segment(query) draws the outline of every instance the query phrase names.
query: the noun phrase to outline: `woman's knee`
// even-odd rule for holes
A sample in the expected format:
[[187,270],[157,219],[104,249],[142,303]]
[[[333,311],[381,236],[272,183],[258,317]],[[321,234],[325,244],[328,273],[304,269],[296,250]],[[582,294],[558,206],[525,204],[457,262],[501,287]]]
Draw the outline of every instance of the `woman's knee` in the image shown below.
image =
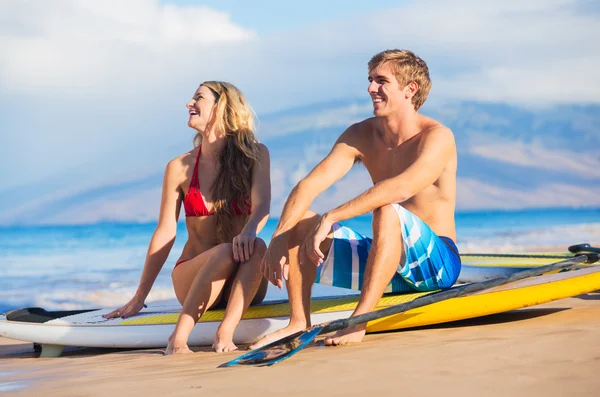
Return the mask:
[[211,258],[219,259],[226,258],[231,258],[233,261],[233,244],[228,242],[229,243],[222,243],[216,246],[214,249],[215,250],[211,256]]
[[232,267],[236,264],[233,257],[232,244],[230,243],[222,243],[213,248],[210,256],[207,261],[208,267],[214,269],[221,268],[224,266],[228,267]]
[[252,265],[250,266],[254,266],[258,269],[261,265],[262,259],[267,249],[267,246],[263,239],[257,238],[254,243],[253,251],[250,260],[247,262]]
[[231,253],[233,248],[233,244],[229,242],[225,243],[222,243],[216,246],[215,249],[219,251],[219,253],[227,253],[225,252]]
[[267,249],[267,246],[264,240],[260,238],[256,238],[255,242],[254,243],[254,248],[253,255],[258,255],[256,254],[263,256]]

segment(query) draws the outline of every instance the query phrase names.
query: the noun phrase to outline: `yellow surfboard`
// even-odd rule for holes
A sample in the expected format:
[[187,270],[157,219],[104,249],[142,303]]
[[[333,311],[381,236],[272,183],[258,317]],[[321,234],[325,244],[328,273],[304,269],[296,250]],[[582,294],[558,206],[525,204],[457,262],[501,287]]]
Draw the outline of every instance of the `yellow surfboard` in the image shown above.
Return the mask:
[[[38,322],[18,313],[0,315],[0,336],[42,344],[42,356],[59,356],[65,346],[114,347],[129,348],[150,348],[165,347],[167,339],[172,332],[179,315],[180,306],[151,305],[130,319],[104,319],[102,315],[110,312],[112,308],[102,309],[55,318],[48,321]],[[589,266],[573,270],[530,278],[468,296],[453,298],[368,323],[367,332],[388,331],[436,324],[488,315],[526,307],[590,292],[600,290],[600,266]],[[252,343],[263,336],[287,325],[289,317],[289,304],[267,302],[249,309],[238,326],[234,335],[234,343]],[[316,324],[349,317],[357,304],[358,295],[315,299],[311,302],[311,321]],[[224,314],[224,310],[213,310],[206,313],[199,321],[190,335],[189,342],[191,346],[210,345]],[[380,300],[377,309],[409,302],[428,293],[416,293],[397,295],[386,295]]]

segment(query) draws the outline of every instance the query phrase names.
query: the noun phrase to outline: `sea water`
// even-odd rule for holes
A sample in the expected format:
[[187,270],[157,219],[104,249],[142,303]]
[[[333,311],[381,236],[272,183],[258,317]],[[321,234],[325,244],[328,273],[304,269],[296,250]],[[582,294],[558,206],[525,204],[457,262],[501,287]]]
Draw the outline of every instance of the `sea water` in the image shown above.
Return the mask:
[[[0,228],[0,313],[17,308],[36,306],[48,309],[65,310],[88,308],[111,307],[123,304],[131,298],[137,287],[149,242],[156,226],[155,223],[131,224],[99,223],[91,225],[6,227]],[[456,216],[457,244],[461,252],[513,252],[557,246],[563,252],[569,245],[581,243],[600,244],[600,209],[547,209],[539,210],[458,212]],[[176,302],[171,283],[171,272],[188,236],[183,222],[178,227],[176,242],[148,298],[148,302],[163,301]],[[371,216],[363,216],[343,223],[364,234],[371,235]],[[349,291],[316,285],[313,291],[314,296],[335,295]],[[277,219],[270,219],[260,236],[268,242],[277,224]],[[286,293],[270,285],[267,296],[269,300],[286,298]]]

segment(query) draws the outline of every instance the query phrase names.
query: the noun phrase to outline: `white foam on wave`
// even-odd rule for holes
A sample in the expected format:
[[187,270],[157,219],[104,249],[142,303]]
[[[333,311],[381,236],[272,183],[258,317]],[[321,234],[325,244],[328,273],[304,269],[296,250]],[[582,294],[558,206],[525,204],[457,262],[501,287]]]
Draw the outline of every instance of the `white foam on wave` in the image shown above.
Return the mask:
[[457,245],[461,253],[485,252],[496,253],[553,250],[566,251],[568,246],[575,244],[588,243],[594,246],[600,246],[600,223],[592,223],[588,224],[555,226],[547,228],[515,232],[504,232],[482,238],[471,236],[467,239],[462,239],[459,235]]
[[[120,283],[115,283],[110,286],[112,288],[95,291],[83,291],[55,290],[37,295],[35,301],[35,306],[43,307],[48,310],[75,310],[95,308],[117,308],[127,303],[133,296],[136,291],[134,287],[121,285]],[[167,287],[155,286],[149,294],[146,303],[158,303],[168,305],[179,305],[172,287]],[[315,285],[313,289],[313,297],[346,295],[350,293],[356,293],[355,291],[327,286]],[[286,289],[281,290],[270,284],[264,301],[284,300],[288,298]]]
[[[132,287],[122,287],[93,291],[82,291],[56,290],[36,296],[35,305],[52,310],[77,310],[82,309],[119,307],[127,303],[134,296],[136,289]],[[174,292],[172,288],[156,287],[151,290],[145,303],[161,301],[159,302],[167,301],[171,304],[178,304]]]

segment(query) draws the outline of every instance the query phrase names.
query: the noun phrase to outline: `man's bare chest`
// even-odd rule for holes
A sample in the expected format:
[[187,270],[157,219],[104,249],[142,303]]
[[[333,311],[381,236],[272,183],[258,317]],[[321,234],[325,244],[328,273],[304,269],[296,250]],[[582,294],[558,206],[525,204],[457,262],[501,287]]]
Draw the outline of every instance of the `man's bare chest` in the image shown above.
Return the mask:
[[374,145],[363,152],[363,163],[367,169],[374,183],[399,175],[411,166],[415,162],[418,157],[418,151],[419,149],[418,142],[406,142],[398,147],[390,148],[379,145]]

